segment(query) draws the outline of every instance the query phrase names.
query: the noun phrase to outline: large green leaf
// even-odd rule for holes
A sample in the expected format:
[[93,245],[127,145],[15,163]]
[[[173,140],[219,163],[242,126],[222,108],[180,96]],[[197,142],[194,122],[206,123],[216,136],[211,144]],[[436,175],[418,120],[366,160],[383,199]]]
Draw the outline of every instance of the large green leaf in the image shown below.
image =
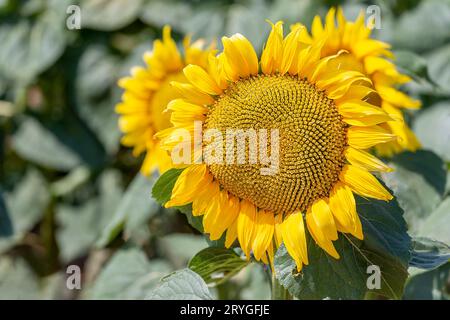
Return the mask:
[[446,181],[446,168],[445,164],[439,156],[432,152],[427,150],[419,150],[415,152],[408,151],[395,155],[392,159],[393,162],[413,172],[420,173],[427,182],[429,184],[434,187],[439,194],[443,195],[445,191]]
[[79,206],[73,206],[65,204],[58,205],[56,209],[56,220],[59,226],[56,232],[56,235],[59,246],[61,258],[65,263],[84,255],[88,252],[111,219],[122,195],[121,178],[119,173],[111,170],[103,173],[98,182],[99,186],[99,196],[91,199]]
[[447,197],[427,218],[422,224],[417,233],[418,236],[428,237],[445,243],[450,245],[450,234],[449,230],[450,220],[450,197]]
[[439,268],[415,275],[407,283],[404,294],[403,299],[408,300],[450,300],[450,293],[448,288],[448,284],[450,280],[450,263],[446,264],[439,267]]
[[218,284],[222,283],[236,274],[251,262],[240,256],[234,251],[230,249],[220,248],[206,248],[196,254],[189,263],[189,268],[198,274],[204,279],[206,283],[218,285]]
[[182,269],[171,274],[163,278],[157,288],[151,291],[147,298],[150,300],[211,300],[212,298],[211,293],[210,293],[206,284],[201,277],[190,269]]
[[171,271],[170,265],[163,260],[155,259],[149,261],[143,251],[137,248],[132,247],[120,249],[111,259],[103,269],[89,292],[89,298],[94,299],[144,299],[147,295],[149,291],[157,285],[161,277]]
[[161,254],[168,258],[176,268],[181,268],[185,267],[190,259],[198,252],[208,246],[203,236],[198,235],[177,233],[174,233],[161,237],[158,242]]
[[442,196],[445,191],[446,177],[445,165],[441,159],[433,153],[429,151],[422,150],[414,153],[410,152],[405,152],[395,156],[390,164],[395,170],[392,172],[382,174],[384,181],[394,192],[400,205],[405,211],[405,218],[408,222],[411,233],[417,232],[423,222],[423,220],[433,212],[442,200]]
[[[110,154],[117,152],[119,145],[120,132],[117,123],[118,116],[113,110],[118,98],[111,96],[120,89],[115,88],[120,64],[117,58],[109,52],[106,46],[96,45],[88,47],[82,55],[78,65],[76,83],[77,97],[77,109],[81,117],[95,133]],[[109,90],[112,86],[115,90]]]
[[418,237],[413,239],[412,250],[412,256],[410,262],[410,266],[423,269],[434,269],[450,261],[450,247],[444,243],[440,242],[427,238]]
[[9,215],[10,223],[6,222],[12,229],[7,229],[8,233],[4,234],[0,238],[0,253],[6,251],[21,240],[27,231],[34,227],[41,219],[50,201],[50,197],[46,181],[38,171],[30,169],[11,193],[5,194],[5,202]]
[[448,18],[450,14],[450,2],[439,0],[427,0],[420,3],[416,8],[401,15],[399,19],[393,27],[393,44],[397,47],[421,51],[436,47],[443,43],[450,38],[450,21]]
[[25,84],[29,83],[33,78],[53,64],[62,54],[66,45],[66,26],[65,28],[66,9],[71,2],[68,0],[49,0],[45,11],[37,17],[33,23],[31,21],[23,19],[15,24],[4,24],[0,26],[0,69],[0,73],[9,79],[15,81]]
[[[407,277],[407,268],[410,258],[410,238],[406,232],[406,225],[402,215],[402,211],[395,200],[388,202],[367,200],[357,197],[357,209],[363,225],[364,241],[360,241],[348,235],[340,234],[339,239],[334,242],[336,249],[340,254],[341,258],[336,260],[319,248],[308,234],[307,238],[309,265],[304,266],[301,273],[294,273],[295,263],[283,246],[279,248],[275,256],[275,271],[280,283],[288,289],[291,294],[301,299],[321,299],[325,298],[338,299],[362,299],[369,292],[396,299],[401,298],[405,281]],[[381,288],[369,290],[367,286],[367,281],[370,274],[367,268],[372,265],[379,266],[381,273]]]
[[14,134],[12,141],[14,150],[23,158],[36,163],[45,167],[63,171],[69,170],[83,164],[96,168],[104,164],[106,157],[105,152],[102,146],[90,132],[74,117],[68,115],[59,121],[48,121],[42,122],[30,117],[25,117],[20,126],[18,131]]
[[[295,273],[296,268],[294,260],[288,254],[284,246],[280,247],[275,256],[275,270],[277,279],[291,294],[300,299],[363,299],[368,291],[391,298],[398,299],[402,296],[404,284],[407,277],[407,270],[399,261],[368,248],[355,239],[340,234],[339,239],[334,242],[336,250],[340,252],[341,258],[337,261],[316,245],[310,236],[308,236],[308,249],[309,265],[303,267],[302,273]],[[368,279],[371,274],[367,268],[372,265],[379,266],[381,273],[381,288],[369,290],[367,286]]]
[[159,206],[151,197],[151,193],[152,187],[156,178],[155,176],[148,178],[138,173],[125,192],[122,198],[120,198],[117,206],[112,211],[113,215],[109,222],[103,230],[97,242],[97,246],[103,247],[107,245],[118,236],[118,235],[124,228],[125,238],[132,238],[141,242],[146,240],[149,236],[149,231],[146,225],[149,219],[158,212]]
[[13,137],[13,147],[18,154],[29,161],[34,162],[46,167],[49,167],[60,170],[68,170],[74,168],[82,162],[81,158],[67,146],[60,142],[57,137],[53,134],[38,121],[32,118],[27,118],[21,125],[18,131]]
[[3,192],[0,191],[0,238],[3,237],[7,237],[12,235],[13,233],[13,228],[11,220],[7,209],[6,204],[3,198]]
[[137,17],[141,9],[143,1],[139,0],[128,1],[126,0],[81,0],[80,4],[82,13],[82,27],[96,30],[107,31],[111,31],[119,29],[133,22]]
[[388,202],[371,199],[365,199],[356,195],[357,211],[359,214],[363,228],[364,238],[364,245],[368,248],[378,252],[383,255],[388,255],[397,260],[404,266],[408,266],[410,258],[411,239],[407,232],[407,226],[403,216],[403,211],[395,199]]
[[420,112],[414,119],[413,126],[414,131],[423,145],[427,148],[433,151],[449,163],[450,159],[450,144],[447,142],[450,141],[450,101],[442,101]]
[[[448,44],[438,48],[429,53],[425,57],[428,62],[428,68],[430,76],[433,81],[439,85],[439,90],[435,93],[450,96],[450,89],[448,85],[447,85],[450,81],[450,45]],[[430,92],[433,93],[433,91]]]
[[24,259],[20,257],[16,259],[13,259],[5,256],[0,258],[0,300],[18,300],[39,299],[40,295],[40,290],[37,276],[36,276],[31,268]]
[[394,51],[395,57],[395,62],[396,66],[400,68],[402,72],[413,78],[415,80],[427,84],[434,86],[436,85],[430,77],[427,64],[427,60],[415,53],[411,51]]
[[[184,2],[169,0],[153,0],[146,3],[141,13],[141,20],[150,25],[160,27],[160,28],[167,24],[172,26],[175,30],[185,34],[191,34],[196,38],[205,38],[209,40],[216,37],[221,34],[224,34],[225,20],[223,17],[227,14],[228,6],[225,1],[219,0],[215,3],[201,2],[191,4]],[[189,15],[189,19],[184,18]]]

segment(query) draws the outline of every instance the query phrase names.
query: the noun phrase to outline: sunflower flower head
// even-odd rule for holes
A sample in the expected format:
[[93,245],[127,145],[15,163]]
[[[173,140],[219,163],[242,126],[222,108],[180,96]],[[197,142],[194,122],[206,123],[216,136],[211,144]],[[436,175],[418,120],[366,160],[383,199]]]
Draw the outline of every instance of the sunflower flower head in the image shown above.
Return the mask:
[[[201,146],[202,155],[195,154],[176,180],[170,200],[166,203],[166,207],[186,205],[192,203],[193,216],[203,216],[203,228],[213,241],[225,235],[225,244],[228,248],[237,240],[247,257],[251,255],[265,263],[271,263],[276,249],[282,242],[296,262],[299,271],[308,261],[306,240],[307,230],[318,245],[334,258],[340,258],[332,242],[338,239],[338,232],[349,233],[362,240],[363,233],[355,202],[354,194],[387,201],[393,197],[370,172],[390,170],[386,165],[364,150],[397,138],[395,134],[382,127],[392,119],[387,112],[364,99],[374,91],[371,87],[372,81],[362,72],[342,68],[334,62],[348,51],[342,51],[324,58],[320,56],[326,41],[310,41],[304,26],[295,25],[285,37],[282,22],[278,22],[273,25],[260,59],[249,41],[240,34],[222,38],[223,52],[216,56],[210,55],[207,67],[191,63],[183,71],[190,87],[184,91],[182,98],[174,100],[168,104],[173,126],[158,133],[162,147],[172,154],[179,149],[180,131],[189,133],[188,145]],[[274,174],[261,174],[267,163],[251,160],[252,148],[260,148],[262,144],[247,144],[241,149],[237,143],[230,148],[215,148],[216,139],[205,139],[199,142],[195,138],[195,123],[200,121],[203,130],[228,138],[230,129],[266,133],[269,142],[264,152],[276,153],[278,167]],[[231,157],[234,161],[212,161],[218,154]],[[277,148],[272,148],[277,137]],[[212,154],[210,146],[218,152]],[[240,156],[247,161],[239,162]],[[277,132],[273,137],[268,133]]]
[[328,13],[323,24],[319,15],[314,18],[311,30],[311,34],[306,36],[306,42],[310,43],[314,41],[325,41],[321,53],[321,57],[332,56],[342,50],[346,50],[346,54],[341,55],[333,61],[346,69],[360,71],[372,81],[372,86],[376,91],[370,98],[371,102],[381,107],[393,119],[380,126],[399,137],[395,140],[375,146],[378,154],[386,157],[405,150],[414,151],[420,148],[420,144],[414,134],[405,121],[402,109],[417,109],[421,106],[420,101],[413,99],[404,93],[398,90],[397,86],[412,81],[409,77],[400,73],[390,59],[395,58],[390,49],[389,44],[370,38],[372,29],[368,25],[373,24],[373,20],[366,23],[364,13],[360,14],[354,22],[346,19],[341,8],[331,8]]
[[124,89],[122,100],[116,107],[116,111],[119,115],[119,126],[124,135],[121,142],[124,146],[133,147],[133,155],[137,156],[142,153],[146,153],[141,172],[146,175],[157,169],[161,172],[166,171],[171,165],[170,157],[160,148],[158,140],[153,137],[155,133],[170,126],[170,118],[168,114],[163,112],[168,102],[180,96],[179,91],[171,89],[171,81],[177,81],[181,89],[189,87],[182,71],[185,66],[192,63],[205,67],[207,63],[209,54],[214,51],[214,45],[205,48],[204,43],[201,39],[191,44],[190,38],[186,37],[183,42],[184,52],[180,52],[171,36],[171,30],[169,26],[164,26],[162,39],[154,40],[153,50],[144,54],[145,67],[134,67],[131,71],[131,75],[119,80],[119,86]]

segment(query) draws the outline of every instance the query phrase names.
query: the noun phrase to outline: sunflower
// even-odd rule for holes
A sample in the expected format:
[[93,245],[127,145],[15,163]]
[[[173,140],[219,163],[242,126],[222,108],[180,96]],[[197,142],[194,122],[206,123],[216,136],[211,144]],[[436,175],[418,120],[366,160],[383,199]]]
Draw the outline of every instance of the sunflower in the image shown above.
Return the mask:
[[365,25],[365,18],[362,12],[354,22],[347,21],[340,7],[337,11],[332,7],[328,12],[323,25],[319,16],[315,17],[312,24],[311,35],[306,36],[308,42],[321,40],[325,41],[321,54],[322,57],[333,55],[342,50],[347,50],[346,54],[340,55],[334,62],[340,64],[348,70],[356,70],[361,72],[371,79],[376,92],[371,98],[371,102],[378,105],[392,117],[392,121],[380,125],[399,137],[395,140],[388,143],[377,145],[376,150],[379,155],[386,156],[391,156],[396,153],[406,150],[414,151],[419,148],[420,144],[412,131],[406,123],[401,108],[418,109],[421,105],[420,101],[414,100],[404,93],[398,90],[397,86],[412,81],[409,77],[398,72],[394,64],[389,59],[394,59],[389,44],[370,38],[371,29]]
[[[308,261],[305,227],[318,245],[334,258],[340,258],[332,242],[338,238],[338,232],[348,233],[363,240],[361,223],[356,210],[354,194],[387,201],[393,197],[370,172],[389,171],[389,167],[364,150],[380,143],[392,141],[396,136],[382,128],[382,124],[392,120],[384,110],[363,100],[374,90],[367,86],[371,81],[363,73],[340,69],[333,61],[345,53],[323,58],[319,58],[324,42],[320,41],[308,44],[301,41],[307,31],[303,26],[295,25],[285,37],[282,22],[277,22],[272,28],[259,62],[252,44],[240,34],[222,38],[224,51],[216,56],[210,55],[207,68],[189,64],[183,71],[190,84],[182,98],[171,101],[167,107],[171,112],[172,127],[158,133],[162,147],[172,153],[182,144],[200,144],[205,151],[201,158],[195,151],[190,163],[185,163],[174,185],[170,199],[165,207],[179,206],[191,203],[193,216],[203,216],[204,231],[214,240],[221,238],[225,232],[225,244],[228,248],[237,240],[248,259],[252,253],[256,260],[271,263],[276,249],[282,242],[296,262],[299,271]],[[212,155],[206,151],[211,144],[195,141],[195,124],[201,121],[203,130],[214,129],[226,134],[227,129],[276,129],[279,133],[279,166],[276,174],[261,175],[262,163],[224,163],[209,161]],[[250,144],[245,144],[245,154],[248,158]],[[180,138],[186,131],[190,136],[185,140]],[[236,146],[232,151],[238,154]]]
[[166,25],[163,29],[163,39],[154,41],[152,52],[146,52],[143,58],[147,67],[134,67],[131,71],[131,76],[120,79],[118,83],[124,90],[121,101],[116,107],[116,112],[120,114],[119,126],[124,135],[120,141],[124,146],[133,147],[133,156],[139,156],[142,152],[146,153],[141,170],[143,174],[147,175],[157,169],[162,173],[172,166],[170,158],[159,146],[159,141],[153,137],[155,133],[170,126],[170,118],[168,114],[163,112],[169,101],[179,97],[179,93],[171,88],[171,81],[183,83],[187,81],[182,71],[187,64],[194,64],[206,67],[208,54],[213,50],[213,45],[203,50],[204,42],[200,39],[191,44],[189,36],[185,38],[183,43],[184,51],[184,58],[178,49],[175,42],[171,37],[171,29]]

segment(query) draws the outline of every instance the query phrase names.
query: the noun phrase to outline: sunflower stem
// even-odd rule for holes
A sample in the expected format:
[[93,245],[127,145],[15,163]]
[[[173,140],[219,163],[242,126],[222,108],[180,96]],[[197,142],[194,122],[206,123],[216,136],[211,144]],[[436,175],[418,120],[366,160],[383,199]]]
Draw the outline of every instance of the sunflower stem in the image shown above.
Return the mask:
[[289,294],[288,290],[283,287],[276,278],[275,273],[276,272],[272,272],[271,281],[271,299],[274,300],[292,300],[292,296]]

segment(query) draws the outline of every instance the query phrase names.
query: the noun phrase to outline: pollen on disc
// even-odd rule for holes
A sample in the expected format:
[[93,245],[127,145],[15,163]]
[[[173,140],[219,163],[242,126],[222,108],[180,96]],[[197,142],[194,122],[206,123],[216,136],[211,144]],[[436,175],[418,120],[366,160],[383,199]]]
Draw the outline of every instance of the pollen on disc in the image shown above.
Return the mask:
[[[259,208],[277,213],[288,213],[298,210],[304,211],[317,199],[328,196],[339,175],[345,162],[344,151],[347,145],[347,126],[343,121],[333,101],[306,80],[294,76],[261,75],[241,80],[230,86],[211,108],[204,125],[204,129],[218,129],[223,135],[223,157],[225,161],[226,149],[226,136],[230,129],[254,129],[258,134],[260,129],[267,129],[267,148],[269,159],[271,147],[270,133],[272,129],[279,129],[279,160],[278,173],[271,175],[262,175],[260,169],[269,166],[260,162],[259,142],[265,140],[258,140],[258,161],[254,164],[249,163],[249,147],[248,140],[243,151],[247,154],[245,164],[229,163],[214,163],[209,165],[209,169],[222,188],[242,199],[247,199]],[[233,147],[234,159],[237,160],[238,144],[236,139]]]

